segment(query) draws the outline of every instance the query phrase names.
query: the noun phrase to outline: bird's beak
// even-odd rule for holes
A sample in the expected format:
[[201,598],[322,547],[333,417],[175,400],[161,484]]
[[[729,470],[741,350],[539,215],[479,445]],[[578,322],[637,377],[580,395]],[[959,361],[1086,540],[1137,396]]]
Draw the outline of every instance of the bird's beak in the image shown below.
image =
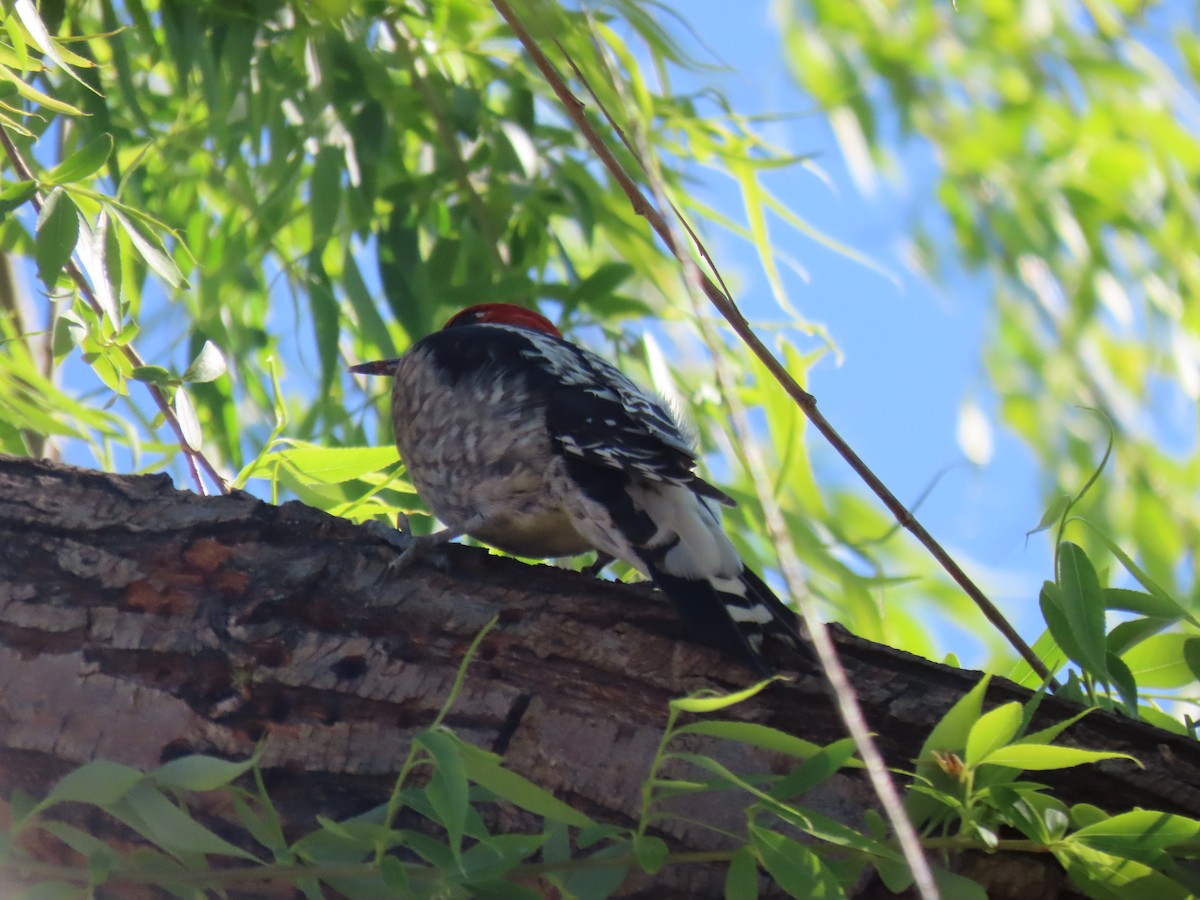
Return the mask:
[[401,360],[397,359],[392,359],[361,363],[350,367],[349,371],[356,374],[375,375],[382,375],[391,376],[395,374],[398,364]]

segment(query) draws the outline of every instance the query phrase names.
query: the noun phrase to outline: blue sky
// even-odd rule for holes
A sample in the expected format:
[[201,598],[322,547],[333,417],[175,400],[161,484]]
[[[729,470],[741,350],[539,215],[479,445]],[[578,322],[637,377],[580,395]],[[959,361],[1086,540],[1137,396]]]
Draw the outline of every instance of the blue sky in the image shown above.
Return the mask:
[[[767,178],[767,183],[789,207],[815,227],[877,261],[897,277],[895,281],[821,246],[778,220],[772,224],[772,243],[804,265],[809,279],[784,272],[790,300],[806,318],[824,324],[844,355],[840,366],[830,354],[816,365],[809,385],[824,415],[902,501],[911,504],[943,470],[947,469],[916,515],[1032,642],[1041,629],[1036,595],[1052,564],[1044,537],[1025,538],[1042,514],[1035,461],[1023,444],[1000,428],[980,357],[988,321],[989,287],[985,279],[959,272],[937,286],[908,269],[904,262],[905,240],[916,217],[938,234],[932,191],[938,174],[930,150],[916,143],[901,152],[903,182],[879,179],[870,198],[856,188],[828,124],[788,72],[781,40],[765,1],[743,5],[746,14],[731,18],[726,0],[690,0],[684,9],[689,22],[731,71],[676,80],[676,91],[716,83],[740,113],[807,113],[768,126],[767,135],[793,153],[812,155],[832,184],[797,168]],[[752,248],[734,236],[714,234],[709,247],[725,275],[734,274],[738,302],[750,318],[783,321]],[[970,465],[956,437],[963,401],[976,400],[992,422],[993,452],[986,466]],[[741,211],[736,185],[703,169],[706,199],[733,216]],[[811,450],[827,483],[850,483],[856,476],[814,436]],[[948,630],[941,642],[946,650],[956,643]]]

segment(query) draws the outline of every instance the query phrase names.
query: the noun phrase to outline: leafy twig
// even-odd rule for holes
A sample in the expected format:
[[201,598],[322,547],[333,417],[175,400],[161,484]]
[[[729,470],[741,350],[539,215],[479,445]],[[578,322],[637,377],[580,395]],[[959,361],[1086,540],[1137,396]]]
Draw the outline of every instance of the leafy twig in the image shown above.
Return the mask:
[[[222,493],[228,493],[230,487],[200,449],[190,446],[174,410],[159,386],[149,383],[144,383],[154,403],[173,432],[183,453],[193,480],[200,494],[209,494],[201,474],[201,468]],[[71,278],[80,294],[95,313],[103,320],[105,313],[90,284],[73,259],[69,259],[64,268]],[[0,126],[0,141],[19,179],[29,181],[37,180],[5,129]],[[121,351],[133,367],[145,367],[145,362],[130,343],[121,346]],[[35,193],[31,199],[34,210],[40,213],[43,205],[41,197]]]

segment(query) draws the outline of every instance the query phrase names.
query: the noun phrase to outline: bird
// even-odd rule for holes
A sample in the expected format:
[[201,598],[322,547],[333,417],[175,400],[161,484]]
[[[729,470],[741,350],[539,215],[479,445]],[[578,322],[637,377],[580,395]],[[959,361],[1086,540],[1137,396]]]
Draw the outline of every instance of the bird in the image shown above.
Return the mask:
[[396,444],[413,486],[445,528],[428,536],[405,536],[396,566],[404,566],[441,543],[465,535],[510,554],[531,558],[568,557],[596,550],[599,565],[616,558],[644,574],[663,592],[696,635],[765,675],[775,671],[762,654],[767,634],[804,656],[809,652],[797,617],[741,559],[721,524],[720,507],[736,505],[728,495],[696,474],[697,450],[688,432],[663,398],[644,390],[599,355],[565,339],[550,320],[531,309],[507,303],[481,303],[456,312],[441,329],[415,342],[402,357],[352,365],[352,373],[393,376],[392,413]]

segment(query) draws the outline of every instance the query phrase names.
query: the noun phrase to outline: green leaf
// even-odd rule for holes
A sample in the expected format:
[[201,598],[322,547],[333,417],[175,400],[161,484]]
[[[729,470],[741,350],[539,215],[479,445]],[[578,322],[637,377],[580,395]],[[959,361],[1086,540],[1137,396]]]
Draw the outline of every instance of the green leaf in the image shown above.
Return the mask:
[[753,853],[749,846],[744,846],[735,852],[730,859],[724,887],[724,900],[757,900],[759,879],[757,862]]
[[450,735],[440,730],[427,730],[417,735],[414,741],[428,751],[435,763],[436,768],[425,790],[426,795],[441,823],[449,834],[452,849],[457,853],[460,849],[465,828],[469,803],[466,771],[459,750],[460,743]]
[[187,443],[193,450],[202,447],[203,433],[194,406],[185,388],[181,386],[176,390],[173,405],[180,428]]
[[[395,447],[324,447],[297,441],[280,441],[281,449],[257,462],[251,470],[240,477],[261,477],[272,474],[278,460],[287,462],[303,484],[338,484],[363,478],[398,462],[399,458]],[[401,488],[405,482],[398,479],[394,484]]]
[[1111,685],[1115,687],[1125,714],[1136,719],[1138,715],[1138,695],[1137,680],[1122,659],[1114,654],[1108,653],[1106,664]]
[[104,806],[114,803],[145,778],[143,773],[131,767],[105,760],[94,760],[70,772],[57,782],[43,801],[39,803],[37,809],[41,810],[60,802],[78,802]]
[[176,854],[212,854],[250,860],[256,858],[225,840],[203,826],[182,809],[174,804],[162,792],[144,782],[133,787],[111,811],[128,824],[132,824],[144,837],[163,849]]
[[183,275],[156,235],[148,237],[141,232],[138,227],[115,206],[109,205],[109,210],[115,220],[120,223],[133,244],[135,249],[150,269],[172,289],[179,289],[184,283]]
[[1105,626],[1104,618],[1105,604],[1098,577],[1084,550],[1072,542],[1064,542],[1060,545],[1059,564],[1059,585],[1061,593],[1061,610],[1071,631],[1080,657],[1073,660],[1086,670],[1103,681],[1108,681],[1106,661]]
[[1121,753],[1085,750],[1054,745],[1019,743],[998,748],[977,762],[977,765],[993,765],[1006,766],[1023,770],[1043,771],[1071,767],[1111,759],[1127,759],[1136,763],[1134,757]]
[[319,389],[323,395],[328,393],[338,372],[338,343],[340,336],[340,311],[338,302],[316,255],[310,254],[309,262],[311,274],[309,288],[309,298],[312,325],[320,363],[319,378]]
[[717,711],[740,703],[756,695],[778,679],[772,678],[759,682],[743,690],[723,695],[713,695],[713,692],[703,691],[685,698],[674,699],[669,702],[671,708],[679,711],[695,713],[707,713]]
[[1013,701],[990,711],[981,717],[971,728],[967,738],[964,762],[970,766],[976,765],[993,751],[1009,743],[1015,738],[1022,723],[1023,713],[1021,704]]
[[90,177],[106,163],[113,151],[114,143],[112,136],[106,133],[96,137],[77,150],[56,166],[42,175],[40,180],[44,184],[57,185],[81,181]]
[[547,834],[505,834],[486,836],[463,854],[461,868],[468,881],[475,885],[484,884],[504,876],[516,866],[539,850],[547,839]]
[[29,180],[6,185],[0,191],[0,222],[4,216],[23,205],[36,195],[38,186],[35,181]]
[[752,825],[749,831],[751,842],[760,862],[777,884],[791,896],[803,900],[815,900],[820,897],[832,900],[844,900],[845,895],[839,883],[823,865],[819,857],[807,847],[783,835]]
[[932,867],[932,874],[940,895],[945,900],[989,900],[987,892],[978,882],[938,867]]
[[1136,613],[1144,616],[1162,618],[1175,621],[1181,618],[1178,604],[1165,601],[1160,597],[1145,591],[1138,591],[1122,588],[1105,587],[1102,591],[1107,609]]
[[1057,524],[1072,503],[1072,498],[1067,495],[1059,495],[1045,511],[1038,523],[1034,528],[1026,532],[1026,538],[1039,533]]
[[[990,675],[984,674],[976,685],[953,705],[939,721],[923,744],[917,759],[916,775],[919,783],[923,780],[949,791],[955,789],[956,785],[937,763],[934,753],[950,753],[963,754],[971,728],[980,717],[982,704],[990,679]],[[917,791],[910,791],[905,798],[905,808],[913,822],[919,827],[944,810],[944,806],[934,798]]]
[[852,738],[844,738],[823,749],[776,783],[769,791],[770,795],[780,800],[784,800],[801,795],[817,785],[823,783],[844,766],[862,768],[862,762],[851,758],[857,749]]
[[[1173,624],[1172,620],[1141,617],[1119,623],[1109,631],[1105,642],[1111,653],[1124,657],[1145,641],[1168,628]],[[1140,657],[1148,651],[1143,649],[1134,655],[1134,661],[1142,668]],[[1157,664],[1163,660],[1156,660],[1149,668],[1157,668]]]
[[324,145],[318,152],[312,170],[309,201],[313,242],[310,252],[318,252],[324,247],[337,224],[342,197],[341,180],[345,170],[345,157],[342,148]]
[[1198,680],[1200,680],[1200,638],[1192,637],[1185,642],[1183,648],[1183,657],[1192,675]]
[[253,767],[256,761],[256,756],[239,763],[203,755],[189,755],[165,763],[149,776],[160,787],[201,792],[215,790],[229,784]]
[[387,889],[396,897],[411,896],[412,894],[407,875],[407,870],[404,864],[397,858],[389,855],[382,858],[379,863],[380,875]]
[[130,374],[130,378],[140,382],[164,386],[173,386],[178,384],[179,380],[166,369],[159,366],[135,366]]
[[499,756],[455,738],[458,743],[459,751],[468,779],[490,791],[499,798],[546,819],[581,828],[592,827],[596,824],[589,816],[558,799],[554,795],[520,775],[503,767]]
[[1181,618],[1200,628],[1200,620],[1177,601],[1140,567],[1134,561],[1121,547],[1099,528],[1084,517],[1079,516],[1077,520],[1088,526],[1091,530],[1105,545],[1108,550],[1120,561],[1122,565],[1156,600],[1156,610],[1174,609],[1173,617]]
[[661,869],[669,853],[669,848],[663,840],[657,837],[643,834],[636,837],[633,844],[634,852],[642,868],[647,874],[654,875]]
[[51,37],[31,0],[16,0],[13,8],[27,31],[28,36],[41,52],[65,73],[89,90],[95,91],[75,73],[70,66],[90,66],[94,63],[67,50]]
[[702,720],[678,727],[675,731],[676,735],[693,734],[709,736],[746,744],[805,759],[816,755],[822,750],[821,746],[775,729],[756,723],[716,720]]
[[1106,852],[1139,859],[1150,850],[1160,850],[1200,838],[1200,821],[1187,817],[1150,810],[1139,809],[1100,820],[1079,829],[1072,834],[1071,838]]
[[73,253],[79,237],[79,212],[74,202],[62,188],[55,188],[45,200],[36,225],[35,254],[40,279],[52,292],[59,275]]
[[214,381],[226,372],[226,362],[221,352],[212,341],[206,340],[200,351],[182,375],[181,380],[186,383],[205,383]]

